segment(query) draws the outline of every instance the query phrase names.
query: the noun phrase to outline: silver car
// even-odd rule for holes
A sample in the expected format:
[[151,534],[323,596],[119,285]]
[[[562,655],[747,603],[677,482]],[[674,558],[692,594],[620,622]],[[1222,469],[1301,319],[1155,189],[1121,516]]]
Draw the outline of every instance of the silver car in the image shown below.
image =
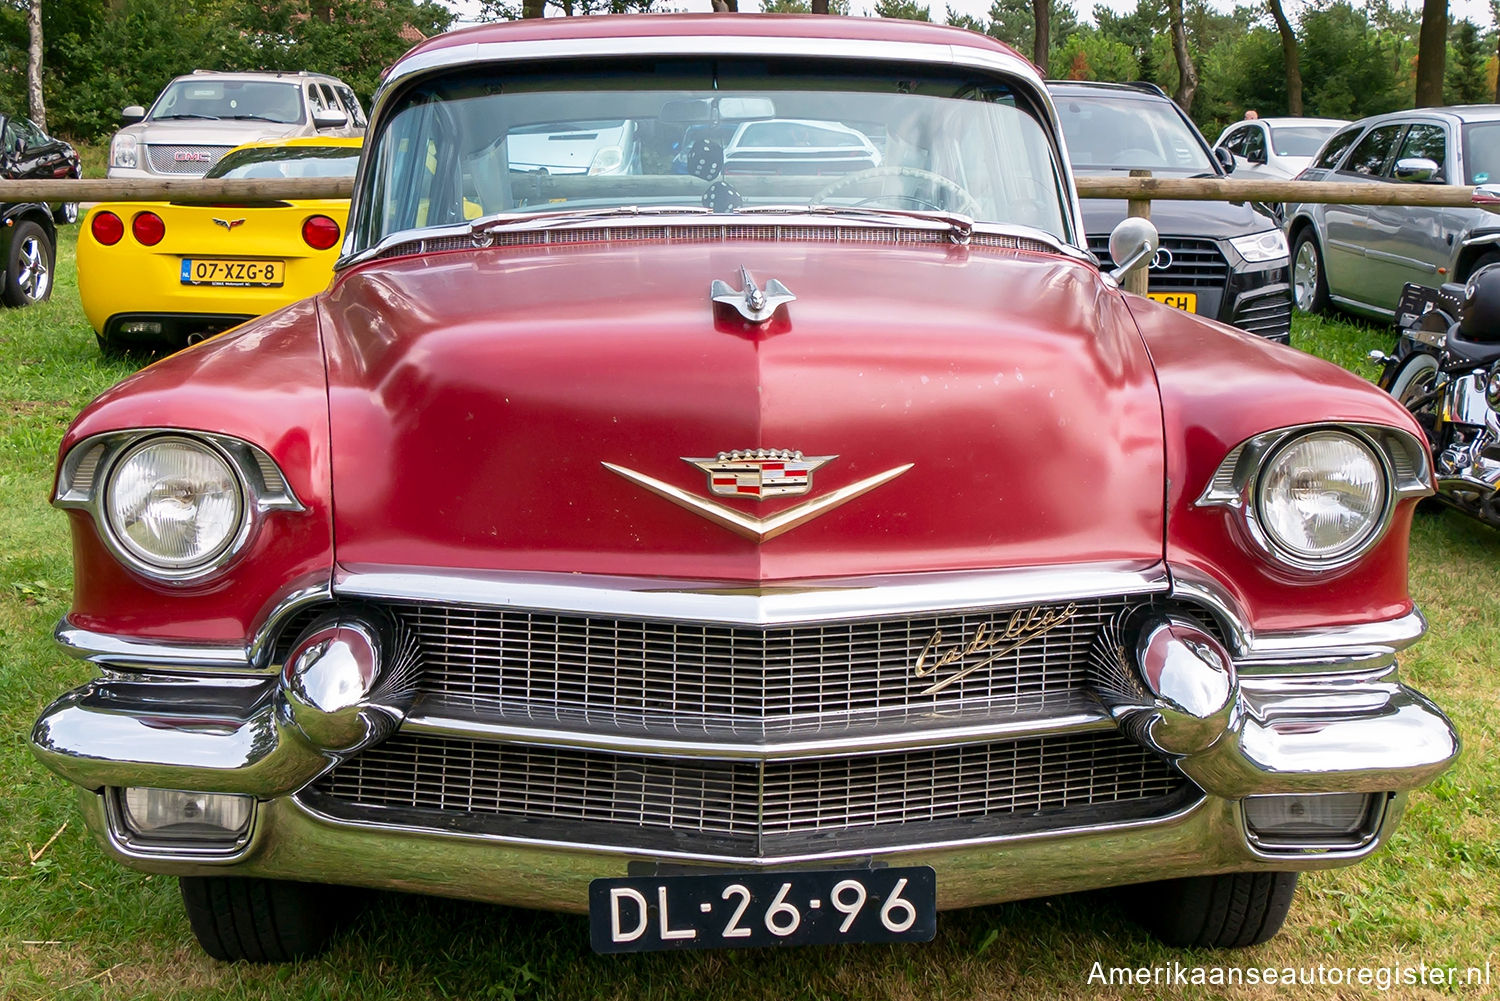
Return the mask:
[[230,148],[250,142],[306,136],[363,137],[366,116],[353,89],[335,77],[310,73],[227,73],[199,70],[171,81],[148,110],[140,106],[127,106],[122,112],[123,126],[111,140],[108,178],[202,177]]
[[[1319,313],[1334,304],[1355,312],[1382,318],[1391,318],[1406,282],[1432,287],[1465,280],[1476,268],[1500,261],[1500,217],[1484,209],[1340,204],[1293,204],[1288,206],[1288,238],[1292,247],[1294,297],[1299,310]],[[1299,179],[1377,184],[1453,183],[1472,186],[1500,180],[1500,104],[1405,111],[1362,119],[1332,136]]]
[[1235,165],[1233,173],[1236,179],[1291,179],[1308,167],[1327,138],[1338,129],[1351,123],[1340,119],[1279,117],[1247,120],[1231,125],[1223,131],[1214,145],[1214,150],[1225,149],[1234,157]]

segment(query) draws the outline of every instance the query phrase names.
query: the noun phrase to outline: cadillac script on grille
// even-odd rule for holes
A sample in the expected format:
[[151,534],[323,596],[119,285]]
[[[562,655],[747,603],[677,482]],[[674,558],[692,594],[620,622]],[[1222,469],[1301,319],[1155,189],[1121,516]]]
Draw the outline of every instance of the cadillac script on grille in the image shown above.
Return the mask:
[[[1003,629],[993,630],[986,624],[981,624],[975,631],[971,639],[943,648],[944,633],[936,630],[924,646],[913,667],[913,674],[920,679],[930,678],[946,668],[955,667],[955,671],[921,691],[921,695],[933,695],[958,682],[998,659],[1065,623],[1074,616],[1078,607],[1076,603],[1045,611],[1041,605],[1014,612]],[[966,662],[971,656],[980,656],[978,660]]]

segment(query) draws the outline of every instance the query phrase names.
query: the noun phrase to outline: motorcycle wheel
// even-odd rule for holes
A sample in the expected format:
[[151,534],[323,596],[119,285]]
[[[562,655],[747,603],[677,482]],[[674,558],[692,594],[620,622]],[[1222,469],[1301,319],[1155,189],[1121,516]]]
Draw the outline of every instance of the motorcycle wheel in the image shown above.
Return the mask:
[[[1431,392],[1435,385],[1439,371],[1438,359],[1429,352],[1416,352],[1409,355],[1397,366],[1385,388],[1391,396],[1416,415],[1412,407],[1414,401]],[[1431,410],[1430,401],[1422,410]]]

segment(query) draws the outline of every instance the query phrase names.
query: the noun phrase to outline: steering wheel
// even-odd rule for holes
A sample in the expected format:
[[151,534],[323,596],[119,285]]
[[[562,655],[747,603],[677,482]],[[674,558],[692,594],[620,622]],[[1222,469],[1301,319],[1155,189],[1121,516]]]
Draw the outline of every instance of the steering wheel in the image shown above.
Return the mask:
[[[836,179],[813,194],[810,204],[820,204],[835,192],[845,187],[880,177],[911,177],[926,181],[951,192],[960,203],[956,211],[969,215],[978,215],[980,208],[978,201],[965,187],[947,176],[922,168],[906,166],[878,166],[854,172]],[[912,197],[904,195],[890,197]]]

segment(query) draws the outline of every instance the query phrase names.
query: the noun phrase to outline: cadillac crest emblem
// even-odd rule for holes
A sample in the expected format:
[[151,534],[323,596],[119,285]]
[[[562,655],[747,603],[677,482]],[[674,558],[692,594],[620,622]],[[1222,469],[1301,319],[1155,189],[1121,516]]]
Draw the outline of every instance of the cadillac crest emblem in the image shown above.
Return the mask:
[[683,458],[688,462],[704,470],[707,475],[709,490],[714,495],[758,500],[803,495],[811,490],[813,472],[837,455],[805,457],[800,451],[768,449],[722,452],[713,458]]

